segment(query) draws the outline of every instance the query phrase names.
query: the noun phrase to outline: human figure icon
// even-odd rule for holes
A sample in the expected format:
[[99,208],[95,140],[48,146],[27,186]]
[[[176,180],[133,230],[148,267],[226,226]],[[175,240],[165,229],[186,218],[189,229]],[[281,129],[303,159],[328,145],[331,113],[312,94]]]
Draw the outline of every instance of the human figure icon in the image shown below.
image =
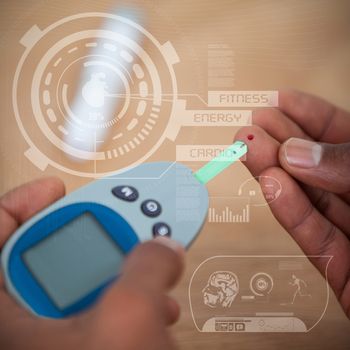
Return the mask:
[[295,275],[293,273],[292,278],[292,280],[289,284],[297,287],[293,295],[293,297],[291,303],[293,305],[297,296],[304,297],[312,297],[311,294],[307,293],[307,283],[303,280],[299,278]]

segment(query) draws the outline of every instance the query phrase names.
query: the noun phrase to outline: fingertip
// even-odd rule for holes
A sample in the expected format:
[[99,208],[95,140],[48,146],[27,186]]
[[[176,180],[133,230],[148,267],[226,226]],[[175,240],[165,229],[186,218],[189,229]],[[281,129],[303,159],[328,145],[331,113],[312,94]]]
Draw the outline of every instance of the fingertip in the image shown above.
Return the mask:
[[[164,267],[165,270],[168,270],[170,276],[172,275],[173,277],[169,279],[168,289],[177,283],[181,276],[184,270],[185,266],[185,250],[183,246],[179,243],[171,238],[165,237],[158,237],[147,243],[152,246],[151,250],[152,249],[156,255],[158,260],[162,260],[164,264],[168,265],[168,268]],[[162,249],[158,249],[159,246]]]
[[185,257],[185,250],[183,246],[174,240],[171,239],[167,237],[163,237],[159,236],[154,239],[153,242],[159,244],[168,248],[175,252],[177,254],[178,254],[181,259],[184,259]]
[[274,108],[261,108],[254,110],[252,115],[253,123],[253,124],[258,126],[264,129],[269,126],[270,121],[275,119],[279,117],[279,113],[278,109]]
[[64,183],[60,178],[53,176],[46,177],[42,177],[21,185],[14,189],[8,193],[9,195],[13,194],[22,193],[30,194],[35,192],[37,194],[45,194],[47,200],[51,202],[61,198],[65,195],[65,187]]
[[55,176],[51,176],[49,177],[45,177],[37,180],[37,182],[46,187],[55,197],[60,198],[64,196],[66,192],[65,185],[63,181],[59,178]]
[[249,125],[251,126],[245,126],[240,128],[237,132],[234,137],[234,141],[240,141],[247,142],[248,138],[247,139],[248,135],[253,134],[259,134],[261,129],[259,126],[253,125]]
[[16,188],[5,194],[0,200],[0,205],[16,220],[18,224],[21,224],[35,214],[46,207],[64,196],[65,192],[65,187],[62,181],[55,177],[46,177],[31,181]]
[[322,144],[300,138],[292,137],[285,141],[281,146],[279,152],[279,159],[280,163],[284,169],[293,175],[304,174],[306,169],[306,171],[316,171],[320,164],[324,151]]
[[179,319],[181,314],[181,310],[180,306],[176,300],[171,297],[167,296],[166,297],[166,307],[167,311],[166,316],[166,324],[168,325],[172,325],[176,323]]
[[279,101],[278,106],[281,107],[287,102],[292,99],[293,100],[297,98],[303,94],[303,93],[298,90],[289,87],[285,87],[278,90]]
[[246,126],[239,129],[234,138],[234,142],[237,141],[241,141],[245,143],[247,145],[248,149],[247,159],[249,162],[249,158],[253,158],[256,153],[257,149],[257,145],[259,145],[265,137],[265,133],[263,129],[262,130],[259,126],[253,125],[251,126]]
[[288,162],[286,160],[286,145],[290,140],[290,138],[283,143],[281,145],[279,149],[278,156],[279,161],[283,168],[288,168]]
[[127,280],[132,283],[159,291],[169,290],[171,288],[177,283],[181,276],[185,266],[183,248],[175,242],[163,237],[162,239],[159,238],[143,243],[136,247],[134,251],[128,257],[123,267],[121,279]]
[[[266,132],[263,128],[258,125],[252,125],[250,126],[246,126],[239,129],[234,138],[234,141],[242,141],[246,143],[248,147],[252,150],[250,151],[254,151],[258,148],[262,148],[259,146],[263,146],[267,144],[265,143],[274,143],[275,145],[279,145],[279,143]],[[249,137],[253,135],[253,138]]]
[[267,168],[278,164],[278,154],[279,142],[277,141],[267,133],[259,126],[255,125],[247,126],[240,129],[235,136],[234,140],[242,141],[246,143],[248,148],[248,151],[246,159],[244,163],[254,176],[258,176],[263,170]]
[[291,138],[282,144],[279,151],[279,160],[282,167],[291,175],[300,181],[308,185],[322,189],[328,192],[332,192],[341,194],[349,192],[350,184],[349,178],[350,160],[350,143],[346,144],[332,144],[322,143],[296,138]]

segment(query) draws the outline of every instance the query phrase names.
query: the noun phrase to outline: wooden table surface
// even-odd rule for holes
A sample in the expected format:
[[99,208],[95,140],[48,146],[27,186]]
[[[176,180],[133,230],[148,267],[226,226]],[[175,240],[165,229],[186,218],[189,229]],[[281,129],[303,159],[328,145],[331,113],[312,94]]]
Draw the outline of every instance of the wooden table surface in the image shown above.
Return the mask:
[[[206,99],[208,88],[208,51],[219,43],[232,51],[229,87],[233,90],[275,90],[281,87],[293,87],[319,95],[350,111],[350,0],[225,0],[211,1],[207,0],[147,1],[73,0],[69,1],[47,0],[1,0],[0,5],[0,70],[1,78],[0,91],[1,107],[0,130],[0,194],[16,186],[32,179],[48,175],[60,176],[65,182],[69,192],[92,180],[62,172],[50,166],[43,171],[34,166],[24,155],[28,147],[17,126],[12,105],[12,83],[17,64],[23,52],[19,40],[34,23],[43,28],[63,17],[82,12],[107,12],[116,6],[133,6],[144,14],[144,25],[160,42],[171,41],[181,60],[176,69],[179,94],[196,94]],[[298,255],[302,252],[276,221],[267,206],[251,208],[251,223],[239,224],[206,224],[201,234],[189,250],[184,278],[174,292],[182,307],[182,317],[173,330],[180,349],[281,349],[348,349],[350,344],[350,325],[332,293],[325,314],[317,326],[307,333],[201,333],[197,331],[193,322],[189,305],[188,290],[191,277],[196,268],[206,259],[218,255]],[[189,127],[181,129],[176,144],[229,144],[237,128],[197,128]],[[242,183],[251,177],[243,165],[239,164],[225,172],[209,186],[210,196],[234,196]],[[169,159],[169,154],[174,155],[174,144],[167,140],[150,159]],[[203,109],[201,102],[192,96],[187,98],[188,108]],[[307,276],[310,280],[318,278],[318,272],[309,267]],[[201,281],[191,287],[199,290],[205,287],[206,281]],[[248,275],[252,270],[252,262],[241,268]],[[312,317],[305,310],[304,317]]]

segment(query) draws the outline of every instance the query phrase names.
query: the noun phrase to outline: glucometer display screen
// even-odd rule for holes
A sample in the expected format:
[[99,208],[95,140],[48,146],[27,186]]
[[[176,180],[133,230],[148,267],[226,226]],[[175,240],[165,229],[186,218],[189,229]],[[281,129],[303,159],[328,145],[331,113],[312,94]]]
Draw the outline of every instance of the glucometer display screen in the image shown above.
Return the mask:
[[53,233],[33,247],[24,252],[23,257],[25,263],[35,278],[44,289],[53,302],[59,309],[63,309],[73,304],[112,278],[117,274],[123,258],[123,253],[97,220],[91,213],[86,212]]

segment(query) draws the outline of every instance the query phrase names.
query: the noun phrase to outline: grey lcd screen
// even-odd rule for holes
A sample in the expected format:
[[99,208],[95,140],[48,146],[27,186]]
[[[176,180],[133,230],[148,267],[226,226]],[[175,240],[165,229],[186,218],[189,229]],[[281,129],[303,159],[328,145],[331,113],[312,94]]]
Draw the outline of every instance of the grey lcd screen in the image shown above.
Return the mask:
[[31,248],[24,252],[23,258],[28,268],[58,308],[63,309],[73,304],[101,285],[117,275],[118,271],[123,259],[123,253],[97,220],[92,214],[87,212],[73,220]]

